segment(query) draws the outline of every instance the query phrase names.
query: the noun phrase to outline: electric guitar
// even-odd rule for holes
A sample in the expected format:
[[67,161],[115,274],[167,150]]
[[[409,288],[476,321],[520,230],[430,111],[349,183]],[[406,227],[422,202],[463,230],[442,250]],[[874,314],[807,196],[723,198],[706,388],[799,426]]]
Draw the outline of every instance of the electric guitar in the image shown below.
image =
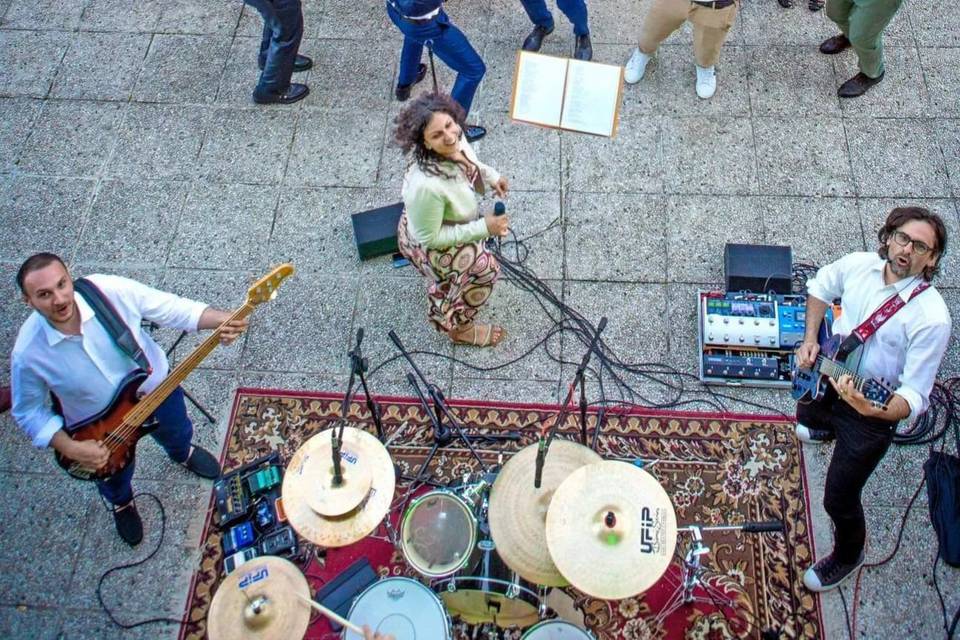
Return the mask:
[[[149,374],[139,368],[130,373],[121,383],[113,398],[103,411],[63,429],[74,440],[92,440],[102,442],[110,453],[107,463],[96,471],[55,451],[56,462],[73,477],[82,480],[97,480],[104,479],[122,470],[134,459],[135,447],[140,438],[156,429],[156,423],[146,423],[154,412],[180,384],[219,344],[222,327],[216,329],[151,392],[139,399],[137,392]],[[295,272],[292,264],[281,264],[249,288],[245,304],[232,313],[231,319],[242,319],[251,314],[255,307],[274,298],[282,281]]]
[[839,334],[830,335],[825,323],[821,326],[818,338],[820,351],[812,368],[808,369],[794,366],[792,374],[792,397],[799,401],[808,401],[821,400],[829,386],[828,379],[838,380],[843,375],[851,375],[854,385],[875,408],[884,408],[894,393],[893,389],[882,380],[864,378],[845,366],[845,356],[838,357],[839,348],[845,336]]

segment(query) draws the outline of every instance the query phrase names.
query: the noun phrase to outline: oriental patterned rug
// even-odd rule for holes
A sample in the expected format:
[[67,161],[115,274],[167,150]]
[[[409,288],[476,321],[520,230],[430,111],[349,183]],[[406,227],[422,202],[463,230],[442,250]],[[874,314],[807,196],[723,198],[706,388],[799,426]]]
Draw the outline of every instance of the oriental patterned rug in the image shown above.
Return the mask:
[[[779,631],[782,638],[823,638],[824,632],[817,601],[799,582],[812,557],[810,519],[801,452],[790,424],[779,417],[630,409],[606,416],[597,451],[606,458],[660,460],[650,470],[672,498],[679,526],[737,524],[751,521],[784,520],[785,533],[705,532],[704,539],[710,550],[703,558],[708,584],[728,598],[724,601],[711,600],[701,586],[693,592],[703,600],[682,607],[660,623],[656,618],[681,578],[678,556],[663,577],[645,593],[619,601],[598,600],[571,588],[564,589],[580,618],[576,619],[600,640],[761,638],[770,630]],[[226,472],[278,449],[286,461],[311,436],[336,423],[341,411],[341,395],[240,388],[235,399],[223,460]],[[521,431],[522,439],[503,450],[481,447],[479,453],[488,464],[536,441],[539,424],[558,411],[556,406],[453,400],[454,413],[473,432]],[[383,534],[383,526],[378,533],[355,544],[322,553],[302,539],[303,569],[314,590],[360,557],[366,557],[380,576],[417,576]],[[414,474],[433,442],[429,419],[415,399],[380,398],[386,432],[393,435],[389,452],[404,474]],[[223,575],[220,533],[208,518],[203,537],[201,564],[191,582],[180,640],[205,639],[207,609]],[[456,443],[440,450],[431,467],[434,481],[455,484],[478,465],[468,452]],[[374,431],[369,413],[361,402],[350,406],[350,423]],[[324,619],[312,622],[306,637],[312,639],[337,638]],[[577,439],[579,432],[576,416],[571,416],[557,437]],[[455,638],[473,638],[471,627],[454,619]],[[523,631],[511,628],[498,632],[501,638],[519,639]],[[690,536],[680,535],[676,554],[682,553]],[[396,497],[406,493],[409,485],[399,482]],[[597,416],[589,415],[591,433]],[[395,521],[400,516],[398,508],[390,517]]]

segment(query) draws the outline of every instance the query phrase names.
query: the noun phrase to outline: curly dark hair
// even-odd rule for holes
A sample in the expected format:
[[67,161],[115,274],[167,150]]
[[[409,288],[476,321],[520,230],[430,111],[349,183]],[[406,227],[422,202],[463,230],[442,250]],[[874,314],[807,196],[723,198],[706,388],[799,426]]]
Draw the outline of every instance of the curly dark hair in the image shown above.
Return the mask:
[[931,249],[937,255],[937,260],[933,266],[925,268],[922,273],[923,279],[930,282],[939,271],[940,262],[947,248],[947,233],[945,225],[941,217],[925,208],[912,206],[894,208],[888,216],[884,224],[877,233],[880,245],[877,251],[881,258],[887,259],[888,255],[887,243],[893,232],[909,222],[915,220],[925,222],[933,228],[936,239],[936,246]]
[[430,175],[443,176],[447,175],[439,166],[445,160],[441,155],[427,148],[424,142],[424,131],[434,113],[441,112],[446,113],[455,120],[462,130],[464,129],[466,114],[462,106],[449,95],[441,93],[429,93],[418,96],[393,120],[396,126],[394,133],[395,142],[402,150],[404,154],[412,153],[413,158],[422,171]]

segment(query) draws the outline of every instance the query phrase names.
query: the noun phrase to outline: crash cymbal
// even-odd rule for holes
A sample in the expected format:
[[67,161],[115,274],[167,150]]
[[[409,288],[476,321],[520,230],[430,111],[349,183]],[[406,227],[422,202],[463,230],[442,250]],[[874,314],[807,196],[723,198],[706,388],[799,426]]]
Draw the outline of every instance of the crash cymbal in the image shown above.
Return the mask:
[[617,461],[602,461],[582,467],[571,473],[555,491],[546,519],[546,539],[550,554],[559,571],[574,587],[591,596],[610,600],[626,598],[643,592],[659,580],[671,562],[676,542],[677,529],[675,512],[667,494],[654,477],[634,465]]
[[334,475],[331,438],[317,442],[303,460],[303,476],[301,486],[306,488],[305,498],[311,509],[324,516],[340,516],[356,508],[369,493],[372,482],[371,471],[367,462],[368,456],[363,456],[364,463],[360,462],[361,458],[356,452],[363,449],[364,445],[355,439],[349,443],[346,428],[344,434],[344,441],[341,447],[341,469],[342,483],[335,487],[333,483]]
[[311,616],[311,607],[302,601],[301,597],[310,598],[310,588],[304,576],[294,564],[283,558],[271,556],[263,556],[246,562],[222,581],[213,597],[207,617],[207,628],[209,640],[286,640],[304,638]]
[[553,441],[546,455],[540,489],[534,488],[535,465],[537,450],[536,444],[525,447],[508,460],[499,473],[490,493],[489,516],[491,534],[499,555],[507,565],[525,579],[537,584],[549,586],[565,586],[569,583],[559,571],[550,556],[546,542],[545,523],[549,506],[557,487],[577,468],[603,460],[600,456],[590,449],[574,442],[558,439]]
[[386,448],[371,434],[359,429],[348,427],[344,429],[342,449],[343,469],[363,467],[367,469],[371,480],[370,488],[356,507],[340,515],[323,515],[313,508],[307,496],[319,492],[316,477],[318,465],[321,469],[330,462],[332,429],[328,429],[312,437],[295,452],[287,467],[282,486],[283,505],[290,525],[304,538],[323,547],[340,547],[356,542],[371,533],[383,519],[389,510],[395,487],[395,469]]

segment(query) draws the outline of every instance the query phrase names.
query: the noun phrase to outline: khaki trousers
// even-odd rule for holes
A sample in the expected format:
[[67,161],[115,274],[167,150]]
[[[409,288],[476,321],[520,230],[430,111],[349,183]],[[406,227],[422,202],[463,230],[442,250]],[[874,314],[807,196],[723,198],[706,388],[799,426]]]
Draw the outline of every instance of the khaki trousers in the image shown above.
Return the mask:
[[687,0],[655,0],[646,15],[639,39],[639,50],[651,56],[662,42],[688,19],[694,26],[694,52],[697,65],[705,68],[713,66],[719,58],[720,50],[735,19],[737,12],[737,3],[721,9],[715,9],[695,4]]

